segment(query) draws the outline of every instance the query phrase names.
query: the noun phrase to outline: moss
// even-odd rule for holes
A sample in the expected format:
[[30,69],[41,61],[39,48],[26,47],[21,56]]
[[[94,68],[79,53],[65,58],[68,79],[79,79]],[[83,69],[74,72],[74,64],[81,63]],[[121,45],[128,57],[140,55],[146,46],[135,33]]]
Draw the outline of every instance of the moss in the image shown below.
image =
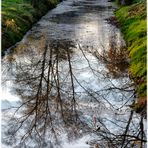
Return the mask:
[[[121,29],[122,32],[127,43],[129,53],[130,63],[129,72],[131,73],[137,89],[136,91],[138,95],[139,100],[142,97],[146,98],[147,94],[146,93],[147,69],[147,46],[146,39],[147,41],[146,33],[147,35],[147,30],[146,25],[147,27],[146,18],[146,6],[145,1],[143,2],[137,3],[130,6],[123,7],[116,11],[115,14],[120,23]],[[135,104],[135,107],[140,108],[141,108],[140,104],[137,103],[141,101],[139,101]]]
[[38,5],[41,6],[37,9],[33,8],[31,5],[29,0],[23,0],[25,1],[19,0],[4,0],[6,1],[2,1],[2,51],[6,50],[8,48],[17,42],[20,41],[23,36],[31,27],[33,23],[34,23],[51,8],[55,7],[58,2],[58,0],[51,0],[50,3],[47,4],[42,2]]

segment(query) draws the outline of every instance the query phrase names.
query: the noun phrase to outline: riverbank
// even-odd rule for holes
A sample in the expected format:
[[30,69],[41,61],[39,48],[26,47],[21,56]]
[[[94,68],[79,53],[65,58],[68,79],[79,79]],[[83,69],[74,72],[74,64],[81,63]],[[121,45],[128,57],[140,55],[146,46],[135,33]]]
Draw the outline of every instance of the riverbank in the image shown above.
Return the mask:
[[26,32],[31,28],[34,23],[38,21],[41,17],[42,16],[47,13],[50,9],[54,8],[60,1],[61,0],[52,0],[48,1],[40,2],[38,7],[34,7],[32,6],[30,1],[26,0],[22,1],[23,0],[3,0],[2,3],[2,51],[4,51],[8,48],[15,44],[16,42],[20,41]]
[[147,93],[146,95],[147,87],[147,70],[146,63],[147,59],[146,48],[147,50],[146,43],[146,2],[144,1],[145,2],[136,3],[129,6],[124,6],[115,12],[115,14],[120,24],[121,30],[124,36],[125,41],[127,42],[127,46],[129,54],[130,62],[129,72],[131,76],[134,81],[136,87],[137,97],[138,99],[134,105],[131,106],[136,110],[136,112],[142,113],[140,112],[144,111],[145,113],[146,109],[146,99]]

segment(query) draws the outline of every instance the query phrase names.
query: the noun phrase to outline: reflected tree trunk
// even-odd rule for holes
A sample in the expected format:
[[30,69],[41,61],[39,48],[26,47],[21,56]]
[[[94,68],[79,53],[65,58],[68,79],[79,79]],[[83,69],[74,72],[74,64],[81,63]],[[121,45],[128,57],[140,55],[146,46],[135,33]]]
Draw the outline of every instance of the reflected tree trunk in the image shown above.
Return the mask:
[[[54,43],[49,45],[45,44],[44,48],[39,55],[34,53],[30,54],[27,60],[16,62],[15,81],[16,86],[15,91],[21,98],[21,104],[15,112],[14,117],[17,121],[14,125],[12,134],[17,136],[21,129],[25,129],[21,136],[20,145],[22,144],[27,145],[28,140],[33,137],[33,139],[39,144],[39,148],[44,146],[46,137],[52,137],[50,140],[56,145],[60,145],[59,137],[64,130],[69,138],[69,139],[73,139],[87,133],[88,134],[92,133],[96,135],[95,139],[92,143],[102,148],[120,148],[136,146],[135,142],[139,141],[141,148],[146,144],[146,137],[144,133],[143,118],[140,119],[136,118],[139,122],[134,123],[134,111],[126,112],[129,114],[128,118],[122,118],[122,114],[120,112],[129,101],[131,101],[135,92],[132,86],[127,83],[123,85],[115,85],[110,79],[112,73],[108,74],[100,72],[99,69],[93,68],[87,56],[87,48],[85,49],[78,45],[80,53],[88,65],[87,69],[89,69],[93,76],[98,78],[101,74],[102,79],[109,82],[110,85],[103,87],[99,90],[93,90],[84,86],[82,82],[78,79],[74,69],[74,62],[72,58],[74,46],[72,43],[62,42]],[[110,50],[106,57],[95,53],[99,65],[100,56],[105,59],[104,62],[108,64],[116,64],[113,60],[117,56],[109,56]],[[84,114],[86,113],[90,116],[94,117],[96,121],[95,126],[90,126]],[[102,108],[104,108],[113,114],[113,119],[107,118],[101,115]],[[110,101],[110,95],[115,97],[117,103],[122,102],[122,106],[118,107]],[[84,97],[89,97],[91,101],[84,104],[82,103],[80,98],[82,93],[83,93]],[[109,124],[105,123],[110,123],[120,131],[113,133],[109,128]],[[90,105],[92,101],[97,106],[90,110]],[[75,87],[79,86],[84,92],[77,92]],[[66,71],[60,67],[65,63]],[[95,117],[93,110],[97,113]],[[114,77],[114,79],[118,79],[120,77]],[[45,143],[49,146],[49,141]],[[21,112],[21,116],[17,117]],[[133,129],[135,133],[131,133]],[[127,93],[128,97],[124,94]],[[118,94],[120,94],[120,99]]]

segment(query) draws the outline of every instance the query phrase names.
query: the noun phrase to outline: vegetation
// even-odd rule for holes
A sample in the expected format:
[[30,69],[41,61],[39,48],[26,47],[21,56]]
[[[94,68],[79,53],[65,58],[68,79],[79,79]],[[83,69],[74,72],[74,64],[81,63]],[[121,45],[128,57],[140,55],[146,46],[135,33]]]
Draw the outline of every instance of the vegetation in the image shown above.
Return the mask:
[[58,2],[58,0],[39,0],[34,3],[36,1],[32,0],[33,1],[27,0],[3,0],[2,3],[2,51],[6,50],[8,48],[14,44],[21,39],[26,32],[26,31],[30,29],[33,23],[34,23],[51,8],[55,7]]
[[138,112],[140,112],[144,109],[145,111],[146,101],[146,76],[147,72],[146,61],[146,48],[147,50],[146,43],[146,2],[144,1],[145,2],[140,2],[127,6],[122,7],[116,12],[116,16],[119,21],[121,25],[121,31],[123,32],[125,40],[127,41],[128,51],[129,51],[130,65],[129,71],[135,83],[135,86],[137,86],[136,90],[138,97],[138,101],[133,105],[134,109]]

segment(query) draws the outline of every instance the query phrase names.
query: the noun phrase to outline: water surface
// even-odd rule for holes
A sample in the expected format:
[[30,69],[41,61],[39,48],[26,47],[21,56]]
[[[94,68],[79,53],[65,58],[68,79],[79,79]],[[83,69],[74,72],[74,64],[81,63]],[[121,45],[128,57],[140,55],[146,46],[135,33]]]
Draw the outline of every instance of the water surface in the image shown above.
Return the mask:
[[[122,137],[119,138],[114,135],[124,133],[131,115],[132,119],[129,129],[129,134],[139,132],[135,129],[139,126],[140,118],[137,114],[132,115],[131,110],[128,106],[134,100],[134,89],[128,75],[126,67],[122,69],[107,62],[99,55],[107,55],[107,60],[114,61],[112,56],[109,60],[108,52],[113,46],[117,50],[121,50],[125,48],[125,43],[119,29],[107,22],[107,18],[114,16],[113,12],[116,8],[115,4],[111,3],[106,0],[67,0],[62,2],[54,9],[50,11],[37,22],[33,27],[24,37],[21,42],[17,43],[11,50],[14,53],[9,53],[3,58],[2,65],[3,95],[2,109],[7,108],[12,105],[15,106],[23,104],[13,119],[8,123],[15,129],[13,124],[21,125],[21,129],[17,136],[14,140],[12,134],[8,134],[8,126],[6,123],[15,110],[11,108],[11,115],[7,110],[3,112],[3,120],[2,127],[3,137],[2,141],[5,147],[12,146],[10,147],[21,146],[20,138],[28,132],[31,132],[21,142],[23,142],[22,147],[28,146],[33,147],[61,147],[63,142],[65,148],[69,146],[69,148],[75,147],[90,147],[85,142],[94,140],[93,146],[97,143],[102,147],[120,147],[122,141]],[[108,142],[108,137],[113,140],[116,137],[119,143]],[[59,144],[55,139],[54,133],[57,136]],[[98,125],[100,128],[100,132],[96,131]],[[70,144],[65,141],[71,141],[75,144]],[[41,135],[41,145],[37,144],[40,143],[40,133]],[[36,138],[31,139],[31,135]],[[44,127],[45,131],[40,129]],[[106,139],[102,139],[105,135]]]

